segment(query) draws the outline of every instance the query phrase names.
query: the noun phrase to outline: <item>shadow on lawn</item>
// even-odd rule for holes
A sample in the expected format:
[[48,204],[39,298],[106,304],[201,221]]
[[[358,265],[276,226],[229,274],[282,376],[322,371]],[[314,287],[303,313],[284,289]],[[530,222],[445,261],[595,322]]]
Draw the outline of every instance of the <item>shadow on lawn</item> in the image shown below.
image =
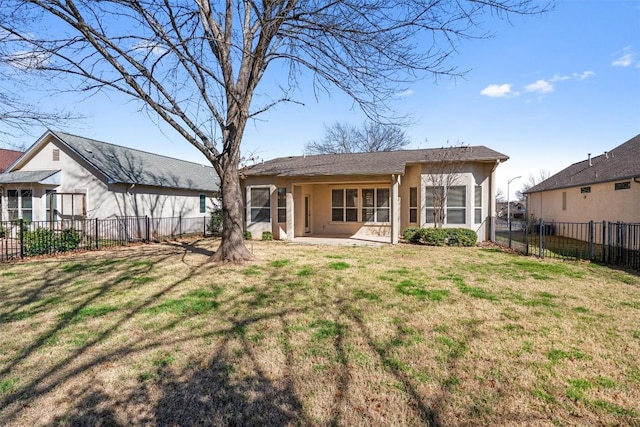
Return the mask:
[[[288,304],[301,289],[294,286],[276,292],[276,285],[293,279],[275,267],[252,298],[241,299],[239,294],[227,295],[213,315],[227,320],[229,327],[215,332],[219,338],[214,355],[193,360],[195,366],[182,371],[170,366],[160,366],[153,382],[140,381],[138,387],[114,396],[102,390],[99,381],[87,383],[84,390],[73,390],[69,412],[54,420],[52,424],[85,425],[120,425],[125,418],[127,424],[145,424],[190,426],[201,425],[310,425],[317,424],[344,425],[354,407],[349,400],[352,372],[347,348],[355,330],[376,357],[381,370],[395,378],[406,393],[407,407],[423,425],[440,426],[439,407],[450,397],[450,390],[444,385],[438,395],[426,397],[418,390],[416,383],[407,373],[390,362],[393,342],[405,339],[399,325],[395,335],[381,345],[357,312],[353,310],[354,301],[348,298],[335,298],[319,289],[321,298],[313,297],[298,305]],[[85,343],[0,400],[5,409],[0,414],[0,423],[14,423],[20,418],[22,409],[58,388],[69,387],[76,377],[90,375],[104,365],[117,363],[134,354],[152,351],[162,347],[178,346],[206,337],[199,331],[190,331],[184,336],[160,344],[155,334],[141,337],[138,341],[115,346],[88,357],[97,346],[119,332],[130,318],[157,304],[166,295],[200,273],[206,263],[189,261],[185,274],[178,280],[163,286],[144,299],[136,299],[124,309],[127,313],[117,318]],[[335,334],[327,344],[335,354],[336,365],[332,375],[325,378],[325,386],[336,392],[328,394],[330,412],[320,421],[309,414],[303,400],[304,390],[296,390],[293,377],[295,352],[291,347],[292,332],[287,317],[308,312],[335,325]],[[23,360],[46,347],[48,340],[67,327],[84,308],[92,306],[114,286],[121,286],[133,273],[129,267],[137,264],[135,274],[148,274],[154,265],[170,257],[182,257],[183,264],[187,253],[210,256],[208,250],[197,247],[196,243],[166,245],[155,254],[147,251],[135,257],[123,257],[122,272],[111,266],[116,274],[74,306],[67,316],[62,316],[0,371],[0,377],[8,375]],[[284,364],[276,381],[259,361],[259,351],[242,331],[266,319],[277,319],[282,326],[279,345],[284,357]],[[15,297],[24,305],[41,297],[42,291],[53,284],[45,281],[45,285]],[[365,408],[359,416],[372,424],[380,423],[374,408]],[[80,266],[67,268],[67,280],[76,280],[88,272]],[[190,318],[178,316],[162,326],[162,331],[168,331]],[[459,367],[457,355],[450,358],[448,367],[452,376]],[[54,277],[61,265],[56,263],[40,277]],[[465,340],[477,339],[476,331],[471,324]],[[70,289],[76,299],[83,297],[82,289]],[[239,367],[237,353],[242,352],[243,362]]]

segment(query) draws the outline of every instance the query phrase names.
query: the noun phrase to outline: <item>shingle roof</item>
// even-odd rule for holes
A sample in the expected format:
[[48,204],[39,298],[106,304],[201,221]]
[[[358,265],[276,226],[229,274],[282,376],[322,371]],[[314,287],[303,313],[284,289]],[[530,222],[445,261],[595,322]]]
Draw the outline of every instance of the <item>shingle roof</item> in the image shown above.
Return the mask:
[[60,171],[58,170],[39,170],[37,171],[16,171],[0,174],[0,184],[30,183],[39,182]]
[[283,157],[271,160],[249,167],[244,174],[248,176],[281,176],[286,177],[303,176],[367,175],[404,174],[407,163],[421,163],[439,161],[443,159],[454,159],[458,161],[507,161],[507,156],[483,146],[409,150],[381,152],[337,154]]
[[50,132],[68,146],[80,156],[104,174],[110,182],[205,191],[217,191],[219,187],[219,177],[213,168],[194,163],[94,140],[58,131]]
[[4,149],[0,149],[0,173],[4,172],[7,168],[15,162],[23,153],[19,151]]
[[588,159],[574,164],[568,167],[528,190],[524,193],[530,193],[585,185],[629,179],[635,177],[640,177],[640,134],[621,145],[601,155],[591,158],[591,167]]

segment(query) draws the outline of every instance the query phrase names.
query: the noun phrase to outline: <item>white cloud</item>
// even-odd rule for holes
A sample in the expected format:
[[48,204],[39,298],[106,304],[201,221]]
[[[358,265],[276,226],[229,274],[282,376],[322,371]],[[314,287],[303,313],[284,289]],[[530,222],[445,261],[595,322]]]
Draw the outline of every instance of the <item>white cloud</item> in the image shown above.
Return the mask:
[[411,89],[408,89],[401,92],[395,94],[395,97],[400,98],[404,98],[412,96],[414,93],[415,92]]
[[577,73],[575,72],[570,75],[560,75],[556,74],[548,81],[553,82],[575,80],[584,80],[595,75],[596,74],[592,70],[588,70],[581,73]]
[[483,95],[490,97],[498,97],[517,96],[518,94],[517,92],[513,92],[510,84],[504,84],[500,85],[492,84],[485,88],[480,92],[482,96]]
[[593,77],[595,74],[596,73],[591,70],[587,70],[580,74],[574,73],[573,72],[573,76],[579,80],[584,80],[590,77]]
[[525,89],[528,92],[534,92],[543,94],[550,93],[554,91],[554,87],[551,84],[544,80],[539,80],[526,86]]
[[140,41],[133,45],[133,49],[137,51],[142,52],[145,54],[149,53],[155,56],[159,56],[163,54],[168,50],[163,46],[156,42],[150,41]]
[[637,62],[635,58],[635,54],[632,50],[632,46],[627,46],[622,49],[622,55],[613,61],[611,65],[618,67],[628,67],[636,64],[636,66],[640,65],[640,62]]
[[42,68],[50,63],[50,58],[48,54],[44,52],[32,52],[25,51],[21,52],[15,52],[6,58],[8,63],[12,65],[12,66],[21,70],[32,70]]

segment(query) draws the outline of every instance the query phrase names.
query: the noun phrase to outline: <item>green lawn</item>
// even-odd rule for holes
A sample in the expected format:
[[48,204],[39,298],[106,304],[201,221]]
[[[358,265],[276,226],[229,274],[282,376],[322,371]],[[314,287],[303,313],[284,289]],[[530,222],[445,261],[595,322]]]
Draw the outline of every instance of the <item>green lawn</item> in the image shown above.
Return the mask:
[[206,263],[218,243],[214,239],[189,242],[149,245],[0,265],[0,425],[346,425],[640,425],[640,276],[593,264],[534,259],[486,248],[438,248],[406,245],[371,247],[304,246],[277,242],[252,242],[256,261],[240,266]]

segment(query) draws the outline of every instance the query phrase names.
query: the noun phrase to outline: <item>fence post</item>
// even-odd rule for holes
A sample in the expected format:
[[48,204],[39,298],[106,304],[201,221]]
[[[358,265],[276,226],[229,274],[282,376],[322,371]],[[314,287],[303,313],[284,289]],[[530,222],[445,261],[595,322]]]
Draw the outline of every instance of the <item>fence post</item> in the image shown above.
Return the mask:
[[592,260],[595,258],[594,245],[594,223],[593,221],[589,221],[588,228],[589,255],[589,259]]
[[526,219],[525,226],[525,253],[528,257],[529,253],[529,235],[531,231],[531,224],[530,219]]
[[182,238],[182,217],[180,214],[179,219],[179,237]]
[[95,218],[94,230],[95,246],[96,250],[99,250],[99,222],[98,218]]
[[207,215],[203,216],[203,237],[206,237],[206,216]]
[[544,234],[543,230],[544,226],[544,222],[541,218],[539,221],[539,257],[544,258],[543,245],[543,238]]
[[23,229],[24,225],[24,221],[21,217],[19,220],[19,226],[20,246],[20,258],[23,259],[24,257],[24,231]]
[[509,230],[508,246],[510,248],[512,248],[512,222],[510,218],[507,219],[508,223],[508,232]]
[[607,223],[604,219],[602,222],[602,263],[606,263],[606,237]]
[[145,224],[146,230],[145,234],[146,242],[149,243],[150,243],[150,219],[148,215],[145,215]]

